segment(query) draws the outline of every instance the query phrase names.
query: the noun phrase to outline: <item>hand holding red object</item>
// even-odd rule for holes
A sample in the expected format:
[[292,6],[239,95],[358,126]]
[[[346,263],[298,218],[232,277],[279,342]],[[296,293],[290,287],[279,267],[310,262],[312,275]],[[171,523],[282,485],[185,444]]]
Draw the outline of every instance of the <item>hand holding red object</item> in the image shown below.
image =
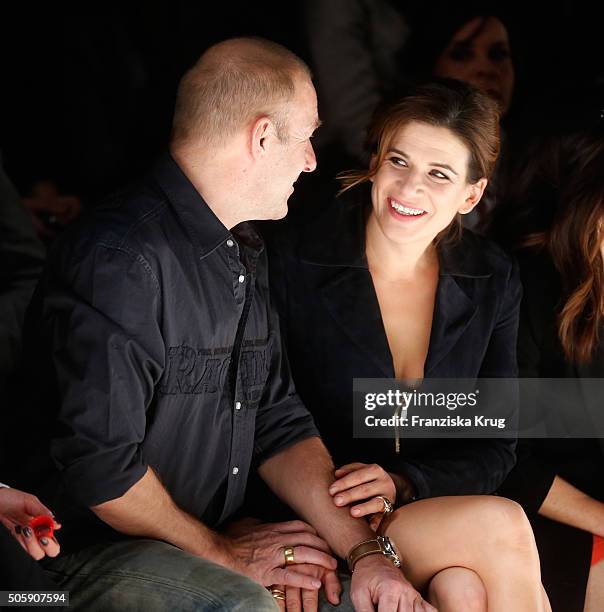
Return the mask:
[[47,515],[38,515],[33,518],[29,521],[29,525],[33,530],[37,538],[46,537],[51,539],[54,535],[55,523],[52,517]]

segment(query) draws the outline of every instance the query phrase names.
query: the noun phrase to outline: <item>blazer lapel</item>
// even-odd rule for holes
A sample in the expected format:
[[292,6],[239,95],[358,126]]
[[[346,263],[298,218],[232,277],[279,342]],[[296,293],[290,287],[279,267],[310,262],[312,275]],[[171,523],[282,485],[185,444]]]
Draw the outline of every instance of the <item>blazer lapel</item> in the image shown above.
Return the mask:
[[334,268],[334,274],[319,288],[322,298],[334,321],[341,329],[357,346],[363,350],[369,360],[374,363],[385,377],[394,378],[393,364],[377,299],[369,271],[365,268],[351,267],[349,268]]
[[458,341],[476,314],[477,307],[459,285],[455,277],[447,274],[440,276],[436,294],[436,300],[429,346],[425,369],[425,376],[430,376],[434,369],[452,349]]

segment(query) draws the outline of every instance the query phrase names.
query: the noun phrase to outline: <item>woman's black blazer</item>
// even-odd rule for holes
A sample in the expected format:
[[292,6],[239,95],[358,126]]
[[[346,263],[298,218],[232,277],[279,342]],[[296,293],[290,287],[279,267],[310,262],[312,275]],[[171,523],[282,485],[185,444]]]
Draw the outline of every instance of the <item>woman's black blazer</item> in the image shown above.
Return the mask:
[[[314,417],[325,442],[337,465],[355,461],[380,464],[389,471],[404,473],[414,484],[419,498],[447,495],[491,493],[496,490],[515,463],[515,439],[402,440],[400,454],[396,454],[392,440],[353,439],[352,383],[354,378],[394,377],[393,364],[376,295],[364,252],[364,241],[367,205],[355,200],[338,199],[326,214],[304,227],[288,228],[275,234],[269,242],[270,265],[273,295],[281,315],[281,323],[297,390]],[[517,377],[516,346],[521,287],[516,264],[495,244],[466,231],[460,242],[439,246],[440,270],[425,376],[435,378]],[[401,316],[405,316],[405,296],[401,294]]]

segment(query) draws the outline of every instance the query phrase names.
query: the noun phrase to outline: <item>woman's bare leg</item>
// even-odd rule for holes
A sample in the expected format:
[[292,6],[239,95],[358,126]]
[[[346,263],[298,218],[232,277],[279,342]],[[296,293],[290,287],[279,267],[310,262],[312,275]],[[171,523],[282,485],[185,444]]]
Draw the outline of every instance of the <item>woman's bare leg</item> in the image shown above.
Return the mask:
[[427,598],[430,603],[437,608],[439,612],[488,612],[486,589],[480,578],[474,571],[460,567],[451,567],[441,571],[433,577],[429,584]]
[[521,507],[511,500],[492,496],[462,496],[434,498],[418,501],[400,508],[387,519],[382,530],[393,539],[403,559],[403,571],[416,588],[424,589],[432,577],[444,569],[452,567],[464,567],[473,571],[480,577],[487,593],[489,612],[541,612],[546,610],[540,576],[539,558],[531,527]]

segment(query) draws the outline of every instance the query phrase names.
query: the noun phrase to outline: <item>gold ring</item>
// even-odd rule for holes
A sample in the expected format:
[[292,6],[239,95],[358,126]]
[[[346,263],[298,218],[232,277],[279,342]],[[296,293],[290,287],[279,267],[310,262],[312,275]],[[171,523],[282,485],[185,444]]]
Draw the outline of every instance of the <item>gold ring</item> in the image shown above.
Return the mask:
[[294,552],[294,547],[289,546],[284,548],[285,565],[291,565],[295,563]]
[[286,600],[286,596],[284,591],[275,587],[271,587],[269,590],[270,590],[271,594],[275,599],[284,601]]
[[385,516],[386,516],[392,513],[394,508],[392,502],[387,498],[383,496],[377,496],[377,499],[380,499],[382,502],[384,507],[382,511]]

